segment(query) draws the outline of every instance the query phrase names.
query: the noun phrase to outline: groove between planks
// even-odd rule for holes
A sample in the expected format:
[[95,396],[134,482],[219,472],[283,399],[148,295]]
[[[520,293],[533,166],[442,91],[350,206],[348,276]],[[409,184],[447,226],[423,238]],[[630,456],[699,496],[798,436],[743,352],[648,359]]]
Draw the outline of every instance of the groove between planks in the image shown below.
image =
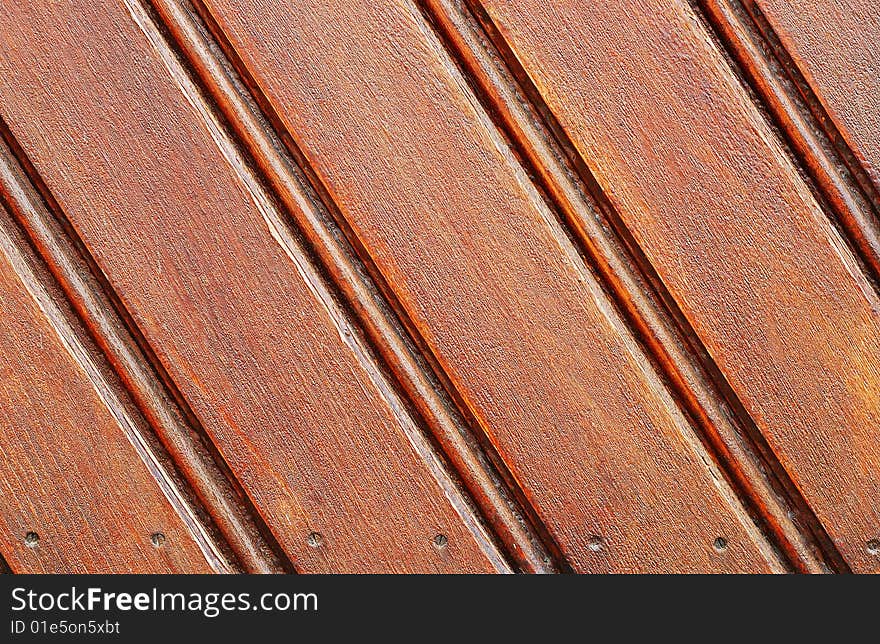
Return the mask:
[[164,452],[161,446],[144,426],[144,422],[129,398],[126,390],[78,320],[46,269],[29,246],[29,242],[21,233],[5,206],[0,213],[0,246],[19,279],[45,316],[64,347],[82,370],[101,400],[145,465],[166,498],[181,519],[212,569],[219,573],[236,572],[236,564],[224,542],[217,538],[216,530],[173,468],[173,463]]
[[[330,119],[331,122],[308,123],[317,115],[310,111],[309,101],[311,97],[308,91],[304,91],[299,88],[308,87],[315,74],[320,74],[320,67],[309,67],[308,50],[316,44],[308,40],[311,45],[291,54],[291,60],[295,61],[290,68],[286,66],[282,56],[275,58],[273,53],[267,54],[267,50],[271,51],[272,47],[263,47],[264,43],[282,43],[286,37],[296,34],[296,26],[292,24],[287,30],[283,27],[275,31],[273,27],[267,27],[268,33],[255,28],[255,33],[251,33],[248,27],[240,27],[241,14],[230,7],[216,7],[218,18],[222,16],[225,21],[232,21],[233,25],[227,24],[223,26],[231,29],[230,38],[239,26],[243,31],[235,34],[236,42],[242,42],[242,56],[247,52],[250,57],[248,64],[259,70],[261,83],[270,83],[270,89],[274,83],[274,88],[271,98],[279,109],[279,114],[285,109],[284,117],[288,126],[292,128],[289,132],[290,136],[302,137],[305,145],[314,146],[309,149],[316,171],[322,172],[325,177],[333,174],[333,164],[350,164],[351,157],[347,156],[345,142],[337,140],[337,134],[340,129],[345,130],[349,123],[348,119],[354,119],[354,128],[365,127],[370,133],[382,137],[382,130],[378,128],[393,126],[393,119],[407,118],[405,114],[396,110],[399,106],[394,103],[387,114],[380,109],[388,106],[380,100],[375,106],[381,111],[377,115],[377,120],[380,124],[374,134],[370,127],[369,108],[363,111],[364,105],[358,105],[365,115],[363,124],[359,121],[360,115],[347,114],[347,119],[339,123],[332,122],[335,115],[333,109],[334,99],[339,100],[340,104],[340,111],[350,109],[352,106],[340,92],[350,91],[350,85],[352,81],[369,86],[370,79],[375,78],[382,90],[377,90],[383,97],[389,95],[396,98],[402,98],[397,95],[394,88],[389,88],[384,84],[385,78],[378,78],[375,72],[372,77],[370,73],[375,70],[370,69],[377,61],[370,57],[365,64],[369,66],[364,77],[358,73],[349,78],[344,72],[334,76],[335,70],[330,75],[333,81],[341,77],[341,88],[335,83],[329,92],[319,94],[315,88],[315,104],[329,105],[328,113],[322,115],[319,109],[318,114]],[[682,420],[676,427],[679,433],[679,439],[684,439],[697,455],[698,462],[701,458],[711,473],[719,488],[723,488],[723,492],[728,501],[736,510],[742,523],[753,535],[757,535],[758,531],[754,526],[751,518],[745,516],[740,503],[734,496],[727,487],[727,481],[722,481],[726,477],[719,476],[711,459],[705,451],[702,443],[697,440],[697,434],[690,429],[682,426],[687,422],[684,418],[679,416],[677,406],[670,398],[670,391],[658,383],[658,375],[651,367],[645,359],[640,347],[636,347],[634,342],[631,338],[629,331],[622,326],[618,317],[618,312],[610,309],[604,295],[599,293],[598,284],[593,282],[589,266],[582,261],[580,257],[574,257],[577,253],[576,249],[565,232],[559,225],[557,220],[534,185],[530,182],[524,170],[516,160],[513,151],[500,133],[497,132],[489,117],[468,88],[467,83],[445,51],[441,42],[429,28],[423,17],[413,7],[407,17],[412,19],[412,25],[400,25],[399,29],[413,27],[413,38],[409,41],[402,38],[400,42],[391,37],[392,46],[400,47],[394,51],[406,51],[406,47],[412,46],[419,47],[426,45],[430,52],[437,57],[438,68],[441,69],[442,82],[449,82],[448,87],[455,87],[456,97],[460,102],[457,107],[473,108],[473,114],[468,110],[467,117],[471,122],[479,126],[480,136],[485,136],[486,143],[492,145],[505,165],[509,162],[511,172],[510,177],[528,198],[531,205],[535,207],[535,212],[540,218],[541,239],[549,242],[553,254],[557,254],[561,250],[567,265],[576,273],[578,282],[590,284],[589,288],[594,289],[597,299],[601,299],[603,312],[615,322],[615,331],[625,338],[628,349],[633,357],[637,356],[638,368],[651,383],[652,392],[664,399],[664,403]],[[340,207],[346,208],[346,216],[352,217],[352,226],[359,226],[359,234],[364,235],[366,226],[381,226],[382,218],[382,208],[373,209],[361,219],[362,212],[356,210],[359,205],[372,202],[366,201],[374,197],[367,187],[367,194],[359,194],[355,197],[351,197],[347,192],[356,192],[359,181],[370,182],[369,176],[371,145],[369,136],[365,141],[358,139],[358,144],[364,146],[356,149],[352,149],[351,154],[358,154],[355,168],[345,167],[344,179],[337,177],[328,177],[328,186],[339,178],[339,183],[334,185],[334,189],[339,199]],[[431,135],[435,132],[426,125],[428,132],[422,132],[419,127],[415,129],[416,136],[400,135],[407,149],[419,146],[419,137],[425,140],[428,158],[434,144],[439,142]],[[404,183],[403,189],[395,188],[386,188],[390,194],[381,193],[383,197],[391,197],[390,201],[395,204],[402,205],[406,210],[410,203],[405,195],[406,187],[420,189],[423,183],[417,180],[410,184]],[[371,252],[378,254],[394,254],[396,247],[388,249],[380,245],[389,239],[381,233],[373,236],[373,230],[369,230],[365,239],[369,239],[378,246],[371,246]],[[398,8],[397,3],[386,3],[376,10],[389,12],[382,19],[382,24],[394,19],[391,14]],[[376,169],[381,172],[394,163],[393,158],[385,157]],[[303,126],[302,131],[291,125],[291,121],[297,122],[296,112],[304,115],[305,122],[299,124]],[[757,539],[765,557],[772,548],[765,544],[763,534]],[[419,156],[418,161],[427,161],[427,164],[421,166],[422,171],[435,168],[430,159]],[[258,54],[253,54],[247,50],[250,44],[259,43],[261,50]],[[353,47],[361,46],[368,50],[370,46],[369,42],[353,39]],[[441,162],[440,167],[447,171],[443,176],[455,178],[455,174],[450,175],[449,170],[455,171],[455,166],[445,167]],[[361,7],[367,20],[375,17],[370,14],[369,4]],[[293,75],[299,82],[289,84],[286,80],[285,72]],[[272,19],[284,21],[280,14],[273,15],[271,7],[266,9]],[[406,288],[407,284],[404,280],[410,278],[413,274],[406,273],[401,276],[402,287]],[[293,101],[295,107],[281,106],[280,101]],[[334,41],[344,41],[345,36],[337,31]],[[465,191],[476,177],[469,177],[469,180],[463,182]],[[406,234],[407,226],[404,222],[403,230],[395,230],[395,235]],[[291,94],[287,95],[283,89],[279,89],[279,85],[284,88],[286,82],[288,88],[298,88],[289,90]],[[431,99],[430,93],[434,88],[428,89],[418,85],[420,92],[423,88]],[[320,131],[314,137],[310,137],[311,132],[310,127]],[[321,19],[331,18],[334,10],[328,10],[328,14]],[[521,429],[527,433],[530,429],[527,422]],[[436,120],[429,117],[425,120],[433,120],[431,127],[436,127]],[[407,105],[407,111],[414,111],[414,105]],[[778,555],[774,553],[769,555],[768,560],[774,559]],[[249,6],[251,11],[258,9],[257,4]],[[464,203],[459,202],[459,206],[467,206],[468,201],[464,199]],[[305,71],[298,69],[297,65],[305,65]],[[403,74],[399,80],[405,82],[407,76]],[[415,310],[414,319],[418,319],[419,311]],[[292,37],[307,38],[302,34],[298,34]],[[353,64],[358,65],[356,61],[348,60],[349,65]],[[497,226],[502,222],[496,219],[493,223]],[[283,13],[283,8],[276,6],[275,9]],[[398,139],[394,138],[392,145],[399,143]],[[485,207],[490,205],[485,202],[478,202]],[[407,301],[407,306],[413,307],[412,301]],[[419,320],[422,325],[427,324],[423,318]],[[370,105],[372,101],[366,99],[366,106]],[[382,270],[390,270],[386,263]],[[564,460],[565,452],[558,455]],[[259,23],[259,16],[255,16],[255,22]],[[431,204],[418,204],[429,208]],[[399,202],[394,198],[398,196],[402,197]],[[431,249],[421,248],[422,253]],[[418,70],[414,79],[419,79]],[[266,58],[260,58],[260,56],[268,56],[268,63]],[[420,288],[424,287],[424,283],[419,283]],[[584,524],[582,520],[577,522],[580,525]],[[302,77],[296,76],[302,71]],[[401,297],[405,298],[407,294],[403,293]],[[551,467],[549,476],[553,476]],[[465,173],[466,168],[459,168]],[[425,231],[429,236],[432,231]],[[428,287],[434,286],[429,281]],[[362,102],[354,101],[355,105]],[[352,136],[358,136],[352,131]],[[379,52],[385,51],[380,47]],[[427,61],[419,60],[423,64]],[[400,268],[395,265],[394,270]],[[305,103],[296,103],[301,100]],[[424,114],[417,112],[425,118]],[[544,253],[548,250],[545,246]],[[409,10],[409,3],[406,3]],[[363,71],[358,68],[358,72]],[[552,453],[552,449],[547,452]],[[778,563],[774,561],[777,567]]]
[[840,230],[875,290],[880,294],[880,195],[868,174],[824,107],[756,3],[751,0],[692,0],[734,63],[736,70],[756,96],[760,107],[768,113],[797,161],[815,185],[823,208]]
[[145,446],[139,452],[144,460],[165,462],[150,468],[154,476],[175,479],[179,476],[166,473],[176,469],[187,481],[166,481],[162,488],[188,486],[192,489],[177,492],[197,508],[187,511],[190,517],[205,516],[209,524],[198,529],[216,541],[213,550],[233,553],[234,558],[222,565],[225,569],[256,573],[286,572],[294,570],[230,471],[154,357],[152,351],[66,219],[63,213],[4,123],[0,119],[0,196],[64,293],[82,324],[114,369],[119,380],[149,425],[139,421],[136,431],[145,435],[137,441]]
[[[396,416],[414,448],[498,572],[511,572],[507,558],[532,572],[555,572],[555,566],[537,536],[533,536],[495,481],[485,481],[488,493],[492,494],[490,511],[481,516],[486,500],[480,497],[468,498],[457,477],[460,473],[470,493],[471,477],[486,473],[484,469],[458,472],[448,467],[446,458],[459,458],[457,451],[450,456],[437,448],[419,425],[426,411],[441,418],[440,423],[448,422],[450,409],[437,384],[422,370],[398,325],[384,317],[389,313],[354,255],[347,247],[293,161],[287,155],[268,122],[209,33],[193,5],[187,2],[144,2],[125,0],[126,6],[159,55],[188,101],[202,118],[221,152],[243,181],[267,223],[273,237],[291,259],[314,296],[328,312],[342,338]],[[498,536],[486,532],[486,523],[493,528],[498,516],[507,518],[517,541],[503,554],[497,547]],[[470,437],[452,434],[448,425],[440,439],[458,440],[463,445]],[[400,351],[400,364],[383,362],[387,355],[396,356]],[[298,215],[304,231],[290,224],[290,216]],[[330,257],[330,267],[314,260],[316,250],[321,258]],[[419,392],[414,400],[408,398],[410,385]],[[502,532],[500,542],[505,547],[509,543]],[[346,279],[341,285],[333,280],[341,275]],[[404,395],[397,390],[402,382]],[[468,458],[479,458],[473,451]],[[461,433],[463,424],[454,428]]]
[[[485,51],[476,48],[485,43],[456,44],[449,29],[471,29],[452,12],[464,9],[448,0],[422,0],[421,4],[445,33],[452,53],[465,70],[491,113],[498,114],[509,137],[534,171],[559,212],[565,229],[591,267],[598,266],[602,280],[660,370],[672,384],[678,399],[701,429],[701,438],[720,462],[749,508],[758,513],[796,569],[823,568],[822,556],[813,556],[820,547],[785,517],[793,508],[786,506],[786,484],[760,472],[762,464],[781,471],[753,431],[752,424],[709,359],[682,315],[666,309],[671,300],[619,222],[580,159],[565,160],[573,148],[565,142],[554,142],[551,136],[564,137],[555,123],[533,123],[534,114],[545,112],[541,118],[549,119],[546,107],[521,104],[521,93]],[[547,553],[557,551],[539,525],[530,531],[515,514],[533,514],[529,508],[516,508],[517,490],[507,489],[504,472],[492,472],[493,457],[475,444],[477,433],[467,425],[475,422],[455,406],[457,393],[443,390],[448,384],[418,337],[410,337],[412,324],[402,319],[389,291],[367,264],[366,255],[346,239],[344,230],[334,219],[335,210],[325,191],[307,169],[298,168],[303,158],[271,129],[272,115],[261,114],[228,63],[222,59],[185,1],[152,0],[192,65],[262,173],[290,214],[303,210],[296,223],[325,265],[318,272],[329,272],[369,340],[423,419],[427,419],[433,434],[508,549],[508,556],[526,567],[548,567]],[[278,232],[290,246],[300,233]],[[580,212],[586,228],[574,221],[573,212]],[[801,521],[811,522],[802,508],[796,508]],[[527,557],[516,552],[524,545],[531,549]],[[476,490],[495,495],[484,501]],[[493,82],[511,85],[491,88]],[[500,76],[492,78],[493,64]]]
[[413,335],[414,325],[403,317],[390,289],[381,279],[364,251],[353,246],[331,197],[313,174],[292,141],[279,135],[272,116],[259,106],[252,89],[245,86],[237,67],[224,54],[215,39],[222,36],[213,24],[210,31],[201,15],[211,20],[204,9],[183,1],[153,0],[152,4],[235,131],[284,207],[287,226],[294,226],[306,240],[341,293],[370,342],[427,426],[506,548],[508,556],[523,570],[534,572],[552,572],[565,567],[545,530],[535,527],[535,518],[525,519],[531,512],[522,506],[518,492],[509,485],[510,476],[498,471],[499,460],[480,446],[471,425],[473,419],[466,419],[454,401],[456,396],[434,360],[424,349],[425,343]]
[[[798,487],[853,570],[877,569],[872,551],[866,546],[877,529],[877,480],[871,474],[879,456],[871,432],[877,421],[878,300],[841,235],[819,206],[785,148],[702,21],[688,4],[637,0],[607,4],[564,3],[556,16],[537,2],[507,3],[502,0],[481,0],[577,146],[666,284]],[[542,28],[556,35],[543,40]]]
[[796,571],[821,572],[846,569],[845,563],[772,451],[654,271],[566,135],[497,33],[487,15],[474,2],[468,7],[460,0],[417,0],[420,7],[438,31],[489,113],[493,115],[554,205],[562,225],[587,264],[594,269],[651,360],[698,431],[699,437],[735,488],[742,502]]

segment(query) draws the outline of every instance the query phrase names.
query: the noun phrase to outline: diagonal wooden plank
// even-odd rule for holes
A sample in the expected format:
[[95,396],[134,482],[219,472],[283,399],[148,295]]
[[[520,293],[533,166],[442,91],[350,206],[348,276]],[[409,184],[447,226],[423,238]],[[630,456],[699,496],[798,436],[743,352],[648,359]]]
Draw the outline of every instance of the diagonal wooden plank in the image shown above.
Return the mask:
[[[862,261],[866,273],[872,280],[875,290],[880,287],[880,193],[870,175],[872,165],[853,143],[853,139],[830,109],[847,112],[861,122],[861,132],[870,131],[870,122],[877,106],[871,107],[872,96],[861,81],[854,85],[863,91],[853,93],[852,101],[841,102],[840,80],[832,91],[837,95],[836,108],[813,89],[811,82],[821,88],[823,80],[811,81],[805,64],[792,55],[792,45],[782,38],[754,0],[698,0],[696,3],[772,119],[786,139],[805,172],[814,182],[829,214],[835,217],[857,257]],[[840,39],[857,48],[848,64],[864,75],[872,66],[870,49],[858,52],[853,22],[849,22],[845,30],[849,36]],[[822,41],[811,34],[808,38],[811,50],[816,54]],[[867,36],[877,21],[868,19],[861,22]],[[826,12],[821,20],[827,30],[835,22]],[[828,73],[823,65],[821,74]]]
[[880,208],[880,89],[880,50],[876,45],[880,32],[880,7],[871,0],[832,0],[797,2],[786,0],[743,0],[743,4],[769,40],[778,39],[776,46],[786,49],[779,52],[814,110],[821,127],[827,128],[844,155],[852,154],[852,164],[867,175],[872,185],[864,187],[871,193],[875,208]]
[[[481,444],[473,422],[443,379],[443,372],[430,362],[429,356],[418,348],[418,334],[408,330],[408,318],[399,314],[399,305],[366,254],[350,244],[332,200],[319,193],[308,176],[308,168],[290,140],[284,144],[231,62],[193,5],[185,0],[158,0],[152,3],[156,11],[153,17],[145,4],[128,2],[148,32],[159,18],[190,64],[262,174],[263,179],[284,206],[288,216],[277,221],[277,229],[287,236],[302,236],[345,299],[346,304],[420,416],[470,492],[486,520],[502,542],[509,558],[523,571],[542,573],[558,571],[559,565],[554,560],[552,541],[529,514],[529,506],[518,499],[515,485],[508,484],[503,467],[488,448]],[[155,46],[167,49],[168,43],[163,40]],[[295,158],[288,148],[296,150]]]
[[0,90],[0,109],[9,127],[173,381],[297,567],[301,571],[444,572],[508,571],[508,566],[378,362],[298,239],[276,234],[277,207],[196,93],[179,91],[189,82],[184,67],[155,49],[124,4],[74,1],[55,5],[20,3],[0,7],[0,33],[6,44],[0,56],[0,67],[7,81]]
[[550,197],[573,240],[594,265],[601,282],[643,342],[654,363],[694,423],[702,439],[734,483],[741,498],[749,505],[762,527],[799,572],[825,572],[829,568],[822,537],[811,530],[810,511],[783,472],[738,400],[728,387],[700,341],[620,221],[618,214],[583,165],[561,128],[526,81],[521,83],[522,70],[511,66],[493,41],[498,35],[467,8],[465,0],[423,0],[419,3],[463,71],[474,91],[522,157],[531,175]]
[[153,446],[141,440],[142,422],[103,357],[82,329],[76,328],[75,315],[65,307],[64,299],[27,247],[27,241],[17,236],[9,214],[0,209],[0,298],[4,304],[0,321],[0,487],[0,550],[13,571],[36,573],[154,573],[230,571],[224,552],[212,542],[213,535],[181,492],[180,487]]
[[34,261],[44,263],[77,315],[108,359],[150,427],[143,429],[170,454],[205,513],[209,515],[235,560],[231,565],[251,573],[285,572],[291,568],[225,464],[207,439],[183,400],[170,384],[148,346],[76,235],[4,124],[0,121],[3,139],[0,143],[0,194],[15,222],[11,229],[16,231],[20,246],[30,244],[35,248]]
[[856,571],[876,570],[879,562],[869,544],[876,536],[880,510],[876,472],[880,457],[872,429],[880,419],[880,318],[880,303],[857,261],[792,164],[777,138],[689,4],[636,0],[601,4],[566,2],[557,3],[488,1],[483,4],[509,48],[509,55],[519,63],[571,140],[730,384],[849,565]]
[[394,291],[403,310],[498,453],[575,570],[779,570],[780,561],[749,518],[570,240],[478,103],[414,5],[404,2],[304,2],[204,2],[204,6],[237,54],[242,70],[309,162],[321,189],[333,198],[357,245],[364,249]]

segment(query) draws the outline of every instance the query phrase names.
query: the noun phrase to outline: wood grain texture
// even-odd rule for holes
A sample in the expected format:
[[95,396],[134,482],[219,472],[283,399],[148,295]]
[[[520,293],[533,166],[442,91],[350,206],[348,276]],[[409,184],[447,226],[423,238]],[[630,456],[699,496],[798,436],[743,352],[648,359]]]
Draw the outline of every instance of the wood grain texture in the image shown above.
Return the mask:
[[877,570],[878,560],[865,545],[876,536],[880,510],[876,473],[880,456],[872,431],[880,418],[880,304],[851,253],[795,170],[771,130],[688,4],[631,0],[605,4],[488,1],[483,4],[551,110],[570,135],[586,163],[705,344],[717,364],[850,565],[856,571]]
[[478,432],[443,379],[442,371],[431,364],[426,353],[418,349],[418,336],[409,331],[407,317],[399,315],[399,306],[366,254],[353,247],[331,199],[319,193],[299,153],[295,156],[289,152],[296,144],[282,142],[269,119],[277,120],[263,102],[262,109],[228,55],[237,58],[214,25],[206,24],[194,6],[186,0],[154,0],[152,4],[174,42],[168,45],[179,48],[261,172],[262,177],[289,216],[278,219],[278,227],[289,236],[301,235],[336,287],[367,338],[394,377],[459,476],[516,567],[525,572],[541,573],[558,572],[560,565],[529,513],[529,506],[518,499],[515,487],[506,481],[503,468],[478,438]]
[[[301,571],[494,571],[507,569],[492,543],[359,338],[293,239],[273,239],[270,212],[273,206],[216,125],[203,120],[198,98],[184,92],[188,82],[174,60],[162,59],[123,4],[71,1],[52,4],[16,3],[0,7],[0,34],[6,43],[0,57],[5,82],[0,90],[0,112],[167,371]],[[441,533],[449,540],[439,549],[433,541]]]
[[772,26],[836,127],[868,173],[876,189],[880,189],[880,48],[876,45],[880,37],[880,8],[873,0],[831,0],[796,2],[788,0],[750,0],[746,4],[760,11]]
[[[0,446],[0,548],[12,571],[36,573],[158,573],[211,572],[210,566],[191,535],[188,525],[182,521],[138,454],[123,426],[131,420],[110,386],[100,375],[90,356],[55,308],[52,291],[43,289],[26,252],[17,252],[19,241],[10,234],[10,216],[4,210],[0,214],[0,297],[4,309],[0,321]],[[164,534],[160,547],[153,546],[152,534]]]
[[697,4],[742,74],[784,137],[805,173],[814,183],[826,209],[840,226],[853,250],[877,290],[880,280],[880,195],[858,154],[854,152],[804,75],[784,42],[754,0],[698,0]]
[[[568,238],[458,74],[414,5],[404,2],[211,2],[205,3],[245,66],[337,205],[360,245],[380,269],[416,328],[575,569],[580,571],[775,570],[781,566],[728,487]],[[721,554],[711,544],[722,535],[731,545]]]
[[203,518],[209,516],[220,550],[228,550],[228,568],[255,573],[282,572],[290,570],[290,565],[240,489],[234,476],[210,444],[185,402],[171,384],[137,329],[130,322],[130,318],[58,207],[4,123],[0,119],[0,197],[15,221],[21,243],[34,247],[34,262],[42,262],[76,313],[82,326],[86,327],[104,354],[143,418],[140,429],[157,444],[186,482],[187,493],[200,508]]
[[421,0],[422,7],[488,112],[492,114],[526,164],[529,172],[552,201],[573,240],[592,263],[601,282],[642,341],[649,356],[707,445],[761,526],[787,558],[794,569],[803,572],[826,572],[836,564],[828,560],[821,534],[817,535],[808,505],[796,493],[750,419],[724,382],[695,333],[637,247],[588,170],[581,172],[582,162],[539,96],[532,91],[520,68],[511,68],[494,42],[499,36],[490,25],[472,13],[463,0]]

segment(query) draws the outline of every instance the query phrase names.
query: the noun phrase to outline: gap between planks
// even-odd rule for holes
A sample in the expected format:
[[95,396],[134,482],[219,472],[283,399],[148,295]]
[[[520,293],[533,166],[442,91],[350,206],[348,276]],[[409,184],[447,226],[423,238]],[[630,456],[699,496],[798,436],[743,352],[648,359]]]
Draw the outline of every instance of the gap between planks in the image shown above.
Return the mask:
[[417,0],[418,6],[439,35],[474,91],[538,184],[559,219],[559,223],[585,263],[596,275],[696,430],[697,437],[717,463],[756,523],[793,570],[800,572],[848,571],[848,566],[695,333],[598,184],[593,175],[482,7],[472,0]]
[[0,198],[15,221],[3,219],[4,248],[21,259],[12,263],[65,345],[82,367],[180,516],[217,572],[279,573],[293,571],[293,567],[189,408],[42,180],[4,122],[0,121]]
[[399,318],[387,285],[376,279],[377,273],[364,251],[352,244],[332,199],[302,158],[294,142],[275,123],[264,99],[235,55],[204,6],[183,0],[125,0],[126,6],[257,205],[274,239],[290,258],[315,298],[322,304],[344,340],[398,420],[410,442],[498,572],[511,572],[511,566],[527,572],[556,572],[567,568],[545,531],[527,518],[531,513],[490,454],[480,444],[431,357],[423,350],[424,344],[409,334],[413,324]]
[[842,134],[757,4],[752,0],[690,0],[697,14],[701,15],[731,61],[733,69],[749,91],[761,111],[767,116],[798,166],[808,179],[808,183],[831,221],[840,232],[875,291],[880,295],[880,193]]

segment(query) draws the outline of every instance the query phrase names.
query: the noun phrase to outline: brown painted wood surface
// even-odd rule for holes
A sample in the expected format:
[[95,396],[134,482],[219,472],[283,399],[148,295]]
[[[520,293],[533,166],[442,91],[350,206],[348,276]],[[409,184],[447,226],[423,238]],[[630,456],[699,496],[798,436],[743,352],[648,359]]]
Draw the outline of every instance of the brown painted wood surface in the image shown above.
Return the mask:
[[773,28],[801,73],[805,75],[810,87],[870,176],[876,189],[880,189],[880,48],[876,45],[880,37],[880,11],[873,0],[831,0],[796,2],[785,0],[760,0],[749,4],[757,7]]
[[[506,568],[442,467],[423,455],[412,419],[379,384],[369,357],[348,348],[357,342],[339,319],[312,295],[295,263],[274,239],[260,211],[124,5],[67,2],[62,9],[40,3],[18,3],[0,8],[0,31],[6,44],[0,58],[4,82],[0,95],[0,111],[141,330],[297,566],[302,571],[492,571]],[[434,543],[438,534],[448,539],[442,548]]]
[[610,0],[108,0],[13,0],[0,6],[0,568],[14,572],[783,572],[880,570],[880,449],[873,435],[880,419],[880,226],[877,50],[880,10],[864,0],[796,3],[785,0]]
[[880,327],[878,300],[847,247],[789,161],[780,144],[687,3],[619,2],[606,4],[487,1],[484,5],[592,172],[789,473],[853,569],[875,570],[878,561],[866,544],[876,537],[880,508],[876,475],[880,457],[872,432],[880,417]]
[[[4,305],[0,322],[0,549],[13,572],[70,573],[175,573],[212,571],[185,523],[178,516],[123,431],[119,418],[126,412],[107,404],[113,397],[99,377],[93,382],[75,356],[77,339],[63,330],[63,320],[53,327],[45,313],[53,301],[49,292],[37,294],[40,285],[22,283],[19,276],[32,272],[26,257],[9,251],[8,214],[0,211],[0,300]],[[39,297],[47,308],[43,310],[35,299]]]
[[[704,465],[698,440],[547,208],[484,115],[479,112],[417,10],[407,3],[245,3],[209,2],[213,15],[326,187],[357,238],[395,292],[401,304],[574,568],[595,571],[771,569],[772,561],[750,523],[713,467]],[[712,549],[716,537],[726,537],[732,546],[722,555]]]
[[[812,182],[831,216],[839,225],[876,289],[880,282],[880,193],[862,154],[851,144],[849,136],[821,97],[821,84],[809,80],[809,71],[783,39],[754,0],[699,0],[698,4],[715,34],[789,146],[796,160]],[[855,54],[849,64],[859,69],[852,76],[864,75],[865,57]],[[878,18],[862,12],[865,18],[864,29],[867,35]],[[854,102],[870,102],[863,92],[853,92]],[[873,118],[869,110],[863,116]],[[854,33],[849,29],[850,43]]]

